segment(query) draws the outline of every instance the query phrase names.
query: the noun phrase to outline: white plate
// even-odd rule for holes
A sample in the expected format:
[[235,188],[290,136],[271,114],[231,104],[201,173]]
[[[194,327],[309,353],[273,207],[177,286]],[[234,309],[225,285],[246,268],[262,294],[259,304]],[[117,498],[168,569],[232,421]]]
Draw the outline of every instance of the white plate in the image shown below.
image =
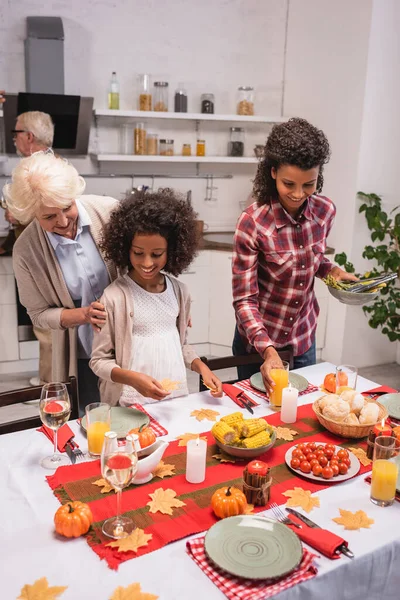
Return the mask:
[[[336,483],[347,480],[355,476],[360,471],[360,460],[350,451],[348,451],[351,465],[346,475],[338,475],[330,479],[325,479],[321,476],[316,476],[312,473],[304,473],[299,469],[293,469],[290,465],[292,454],[298,444],[296,443],[288,449],[285,455],[285,462],[290,469],[298,475],[310,480],[316,481],[320,483]],[[317,445],[325,446],[327,443],[315,441]],[[341,449],[347,449],[335,445],[335,452]]]

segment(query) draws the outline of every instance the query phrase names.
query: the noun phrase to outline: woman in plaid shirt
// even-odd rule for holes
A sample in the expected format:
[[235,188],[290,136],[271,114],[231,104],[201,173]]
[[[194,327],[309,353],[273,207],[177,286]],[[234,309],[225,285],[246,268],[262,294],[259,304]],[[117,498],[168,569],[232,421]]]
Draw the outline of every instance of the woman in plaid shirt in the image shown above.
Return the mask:
[[[336,210],[332,200],[320,194],[323,184],[323,166],[328,162],[330,155],[329,143],[324,133],[303,119],[293,118],[287,122],[274,126],[265,146],[264,157],[259,164],[253,191],[256,202],[246,209],[239,218],[234,239],[233,274],[233,295],[237,324],[232,353],[239,355],[256,351],[265,359],[261,371],[267,390],[271,389],[272,381],[268,373],[273,366],[282,366],[277,350],[291,346],[294,354],[294,369],[316,363],[315,334],[319,309],[314,290],[314,276],[324,278],[329,274],[339,280],[357,280],[354,276],[333,265],[324,255],[327,237],[333,224]],[[238,367],[240,379],[245,379],[259,369],[250,367]]]

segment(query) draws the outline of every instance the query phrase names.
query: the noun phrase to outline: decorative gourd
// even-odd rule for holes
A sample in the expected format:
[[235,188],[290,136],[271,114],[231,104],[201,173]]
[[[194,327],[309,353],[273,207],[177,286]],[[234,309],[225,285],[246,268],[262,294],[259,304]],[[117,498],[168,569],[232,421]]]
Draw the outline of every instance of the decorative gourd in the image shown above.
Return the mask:
[[152,428],[145,425],[143,425],[139,428],[133,429],[128,434],[134,434],[138,435],[140,445],[142,449],[146,448],[152,444],[156,441],[156,436]]
[[68,502],[59,508],[55,514],[54,520],[56,532],[65,537],[78,537],[87,533],[93,520],[93,516],[90,507],[86,504],[79,501],[75,501],[71,502]]
[[217,517],[222,518],[239,515],[244,513],[247,507],[247,501],[243,492],[237,488],[229,486],[221,488],[215,491],[211,499],[211,505],[214,512]]
[[333,394],[336,392],[336,377],[334,373],[330,373],[325,376],[323,386],[325,390]]

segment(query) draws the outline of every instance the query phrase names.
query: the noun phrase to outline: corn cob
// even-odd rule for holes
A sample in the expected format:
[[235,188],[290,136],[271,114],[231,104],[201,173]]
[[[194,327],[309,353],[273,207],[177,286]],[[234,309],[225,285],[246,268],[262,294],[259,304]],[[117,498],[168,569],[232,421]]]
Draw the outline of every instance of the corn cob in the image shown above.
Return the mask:
[[242,436],[242,428],[245,422],[244,420],[233,423],[230,426],[234,429],[236,433],[238,438],[241,438]]
[[247,419],[243,424],[241,431],[243,436],[247,438],[257,434],[258,433],[267,429],[267,422],[263,419]]
[[221,418],[220,421],[224,422],[231,426],[235,423],[241,422],[245,419],[243,419],[243,414],[240,412],[235,412]]
[[230,445],[238,440],[238,437],[235,430],[225,422],[221,421],[214,424],[212,428],[212,434],[214,435],[215,439],[224,444]]
[[255,435],[244,439],[242,443],[245,448],[255,448],[259,447],[264,446],[270,443],[270,438],[269,434],[265,431],[261,431]]

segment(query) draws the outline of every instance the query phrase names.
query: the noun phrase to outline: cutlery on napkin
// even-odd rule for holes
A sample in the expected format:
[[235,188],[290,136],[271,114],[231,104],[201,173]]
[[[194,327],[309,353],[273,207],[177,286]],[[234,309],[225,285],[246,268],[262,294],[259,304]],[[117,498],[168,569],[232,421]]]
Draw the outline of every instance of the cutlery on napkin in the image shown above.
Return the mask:
[[238,406],[242,408],[246,408],[249,412],[253,414],[253,411],[252,407],[259,404],[249,397],[244,391],[237,388],[231,384],[223,383],[222,386],[223,392],[233,400]]
[[[59,452],[66,452],[66,446],[71,439],[74,438],[75,434],[69,426],[68,424],[64,424],[58,431],[57,438],[57,447]],[[43,424],[37,431],[44,433],[49,440],[54,444],[54,431]]]

